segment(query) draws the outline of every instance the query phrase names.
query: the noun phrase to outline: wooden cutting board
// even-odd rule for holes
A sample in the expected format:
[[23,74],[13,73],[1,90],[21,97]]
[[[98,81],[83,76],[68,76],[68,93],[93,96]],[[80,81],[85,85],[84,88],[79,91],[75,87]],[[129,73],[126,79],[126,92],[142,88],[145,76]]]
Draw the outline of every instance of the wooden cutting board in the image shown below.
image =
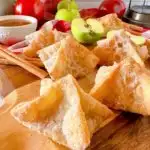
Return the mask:
[[[47,150],[54,148],[51,150],[63,150],[61,149],[67,150],[67,149],[54,143],[48,138],[30,130],[21,125],[10,115],[10,111],[13,106],[23,101],[29,101],[38,96],[39,96],[40,85],[40,81],[36,81],[30,84],[29,84],[17,89],[4,98],[5,104],[0,109],[0,150],[43,150],[44,147]],[[94,149],[96,145],[97,145],[104,141],[105,140],[113,133],[123,125],[129,121],[125,119],[125,116],[121,116],[117,117],[117,115],[112,118],[113,121],[98,132],[93,137],[91,145],[89,149]],[[119,121],[119,125],[115,126],[117,125]],[[31,143],[33,144],[31,147]]]
[[[15,90],[7,96],[5,98],[5,105],[2,105],[4,106],[0,108],[0,150],[54,150],[65,150],[67,149],[62,147],[56,144],[50,140],[50,139],[35,132],[31,131],[18,123],[17,121],[13,119],[9,112],[13,106],[22,101],[26,101],[30,100],[39,95],[40,83],[40,82],[37,77],[34,76],[23,69],[19,67],[15,66],[0,66],[1,68],[7,76],[9,80],[12,84]],[[113,117],[111,122],[101,129],[93,136],[91,144],[89,148],[87,149],[91,150],[95,150],[99,149],[104,142],[109,139],[111,135],[112,135],[130,121],[136,119],[134,118],[138,118],[134,115],[128,114],[120,114],[122,115],[117,115],[114,119]],[[83,82],[81,81],[82,86],[84,87]]]
[[[6,111],[8,107],[11,104],[18,102],[21,100],[28,100],[34,96],[39,94],[39,85],[38,78],[19,67],[15,66],[10,66],[0,65],[0,69],[2,69],[7,76],[10,82],[12,83],[14,90],[16,89],[18,90],[9,94],[5,99],[7,102],[4,109],[4,107],[0,109],[0,150],[55,150],[59,150],[60,147],[56,146],[52,141],[43,136],[41,140],[41,135],[37,134],[38,133],[33,132],[29,134],[28,129],[19,124],[10,116],[9,111],[4,114],[4,110]],[[90,148],[90,150],[150,150],[150,141],[149,143],[150,135],[150,117],[144,117],[133,114],[123,113],[112,121],[100,130],[93,136]],[[35,81],[38,82],[33,83],[31,87],[31,83]],[[35,88],[32,87],[34,83]],[[7,121],[4,119],[8,117]],[[26,87],[21,87],[24,86]],[[17,130],[20,129],[22,130]]]

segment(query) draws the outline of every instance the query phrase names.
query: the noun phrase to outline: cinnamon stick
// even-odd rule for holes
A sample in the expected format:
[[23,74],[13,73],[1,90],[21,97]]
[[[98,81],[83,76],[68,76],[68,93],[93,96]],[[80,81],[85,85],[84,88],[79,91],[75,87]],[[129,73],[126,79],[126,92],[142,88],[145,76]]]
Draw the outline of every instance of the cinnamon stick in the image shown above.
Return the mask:
[[[9,60],[2,57],[0,57],[0,64],[7,65],[18,65],[10,61]],[[26,60],[29,62],[38,67],[43,67],[44,66],[42,62],[37,60]]]
[[37,76],[42,79],[46,77],[47,75],[48,77],[48,73],[45,71],[39,68],[25,60],[21,58],[9,51],[8,50],[0,49],[0,56],[1,56],[15,64],[23,68],[33,74]]
[[23,54],[21,57],[26,60],[33,61],[41,61],[41,59],[39,58],[29,57]]
[[26,60],[29,62],[38,67],[44,67],[44,65],[41,61],[35,60]]
[[0,64],[5,65],[17,65],[15,64],[12,62],[11,62],[8,60],[4,58],[0,58]]

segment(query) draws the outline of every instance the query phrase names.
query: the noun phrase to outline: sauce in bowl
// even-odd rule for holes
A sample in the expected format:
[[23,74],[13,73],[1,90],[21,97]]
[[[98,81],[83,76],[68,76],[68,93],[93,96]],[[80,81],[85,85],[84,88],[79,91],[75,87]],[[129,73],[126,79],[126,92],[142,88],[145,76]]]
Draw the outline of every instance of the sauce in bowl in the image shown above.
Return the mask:
[[36,31],[37,26],[37,22],[38,23],[36,18],[30,16],[16,15],[7,15],[5,16],[0,16],[0,43],[4,44],[9,46],[17,43],[18,42],[25,40],[25,37],[30,34]]
[[19,26],[27,25],[31,23],[31,22],[26,20],[20,19],[9,19],[7,20],[1,20],[0,22],[0,26],[6,27]]

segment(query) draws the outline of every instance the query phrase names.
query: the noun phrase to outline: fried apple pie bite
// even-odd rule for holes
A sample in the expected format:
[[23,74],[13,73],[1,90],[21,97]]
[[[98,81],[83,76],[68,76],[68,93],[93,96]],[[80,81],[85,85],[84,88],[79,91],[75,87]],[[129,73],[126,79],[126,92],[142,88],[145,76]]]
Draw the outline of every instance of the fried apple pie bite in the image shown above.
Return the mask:
[[46,30],[45,28],[43,29],[42,29],[26,37],[26,39],[29,43],[29,45],[23,49],[23,52],[26,56],[31,57],[35,57],[37,56],[37,52],[41,49],[50,45],[54,44],[54,43],[59,41],[61,40],[68,35],[69,35],[69,33],[65,33],[55,30]]
[[[146,61],[149,57],[148,47],[146,45],[146,39],[142,36],[137,36],[130,33],[126,31],[124,32],[126,35],[130,40],[130,41],[138,53],[140,57],[141,57],[143,61]],[[114,35],[116,34],[116,30],[111,30],[113,31],[109,31],[107,34],[107,38],[109,39],[113,39]]]
[[118,18],[117,14],[113,13],[111,14],[109,14],[104,16],[97,19],[101,24],[102,22],[103,27],[104,25],[105,31],[105,36],[109,31],[114,30],[123,29],[131,33],[132,34],[137,35],[141,35],[143,31],[143,28],[136,25],[129,24],[124,22],[119,18]]
[[38,52],[39,56],[52,79],[56,80],[68,74],[72,74],[75,78],[86,76],[89,73],[93,72],[95,69],[99,61],[98,57],[97,57],[90,51],[85,47],[76,41],[72,36],[68,36],[59,42],[55,44],[45,48]]
[[[111,65],[115,62],[113,61],[118,61],[118,59],[117,55],[115,51],[115,41],[114,39],[110,40],[108,39],[104,39],[99,41],[98,42],[98,43],[96,47],[92,50],[95,55],[99,58],[99,65]],[[120,61],[120,56],[119,59]]]
[[129,37],[130,36],[127,36],[125,31],[123,30],[117,30],[114,33],[111,37],[111,38],[98,41],[97,44],[98,45],[97,47],[93,49],[93,53],[98,57],[100,61],[99,62],[100,65],[111,65],[115,62],[119,62],[123,60],[124,58],[129,57],[133,59],[142,66],[144,66],[144,61],[138,52],[138,48],[133,44]]
[[[91,92],[90,91],[93,87],[95,83],[95,79],[97,70],[95,70],[95,71],[91,73],[86,75],[86,76],[79,79],[77,81],[81,88],[87,93]],[[50,78],[46,78],[41,80],[41,82],[40,86],[41,84],[40,89],[40,95],[43,95],[44,92],[48,90],[49,90],[49,89],[51,86],[53,82]]]
[[25,126],[31,129],[47,136],[51,138],[55,142],[63,145],[71,149],[76,150],[84,150],[89,146],[92,135],[109,120],[114,116],[114,113],[104,105],[99,102],[91,96],[82,90],[77,82],[71,75],[68,75],[52,83],[50,89],[44,93],[39,97],[29,102],[20,103],[12,109],[11,113],[15,119]]
[[42,79],[40,85],[40,96],[41,96],[47,91],[50,89],[53,82],[50,78],[44,78],[46,79]]
[[97,19],[100,23],[104,26],[106,34],[108,31],[114,30],[121,29],[125,28],[124,27],[124,25],[122,21],[118,18],[117,14],[109,14],[107,15],[106,15]]
[[150,89],[150,73],[146,68],[141,66],[134,60],[130,58],[128,58],[118,63],[120,64],[115,64],[112,66],[106,67],[101,67],[98,72],[96,76],[95,85],[91,91],[90,94],[95,98],[101,101],[101,102],[114,109],[127,111],[137,113],[144,115],[150,115],[150,95],[149,97]]

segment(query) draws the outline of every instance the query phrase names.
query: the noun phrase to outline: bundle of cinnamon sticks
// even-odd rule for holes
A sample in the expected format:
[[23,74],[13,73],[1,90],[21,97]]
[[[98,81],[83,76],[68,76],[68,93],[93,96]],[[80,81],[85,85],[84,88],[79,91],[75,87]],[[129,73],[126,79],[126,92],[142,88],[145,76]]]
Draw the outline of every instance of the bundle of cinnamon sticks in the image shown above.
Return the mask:
[[43,65],[41,61],[39,60],[41,59],[35,58],[29,58],[25,56],[22,55],[21,57],[21,55],[19,56],[6,49],[7,48],[0,47],[0,64],[13,65],[17,65],[21,67],[30,72],[36,76],[37,76],[42,79],[46,77],[47,75],[48,77],[48,73],[42,69],[40,67],[44,66]]
[[[21,56],[18,56],[25,60],[34,65],[38,67],[44,67],[44,66],[40,59],[36,58],[31,58],[25,57],[25,58]],[[0,64],[5,65],[18,65],[5,58],[1,56],[0,57]]]

